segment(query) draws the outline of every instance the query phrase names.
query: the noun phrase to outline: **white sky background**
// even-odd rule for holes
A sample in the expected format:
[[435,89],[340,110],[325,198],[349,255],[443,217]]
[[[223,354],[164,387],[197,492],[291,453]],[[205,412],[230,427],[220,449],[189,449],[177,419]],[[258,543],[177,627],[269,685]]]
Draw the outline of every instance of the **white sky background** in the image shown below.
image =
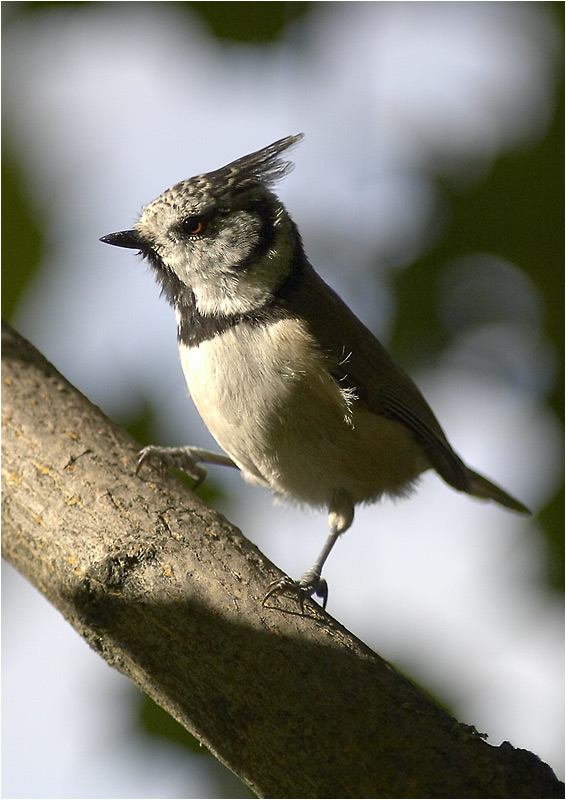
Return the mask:
[[[556,42],[542,3],[367,3],[319,3],[308,22],[291,29],[283,42],[271,47],[218,46],[196,18],[189,24],[173,3],[108,3],[34,17],[12,28],[3,43],[4,137],[20,153],[39,215],[49,218],[49,255],[15,323],[76,386],[111,415],[126,414],[131,403],[151,400],[161,411],[160,443],[213,445],[186,395],[176,350],[174,314],[159,297],[153,278],[132,253],[100,245],[98,236],[131,226],[142,206],[178,180],[215,168],[286,135],[304,131],[308,137],[292,152],[297,169],[278,189],[300,227],[313,264],[378,335],[385,336],[395,307],[385,284],[378,287],[371,268],[376,257],[399,269],[419,254],[429,240],[428,225],[438,200],[424,173],[434,161],[464,181],[488,168],[497,154],[540,135],[548,122]],[[537,753],[560,773],[563,768],[562,609],[536,588],[543,561],[535,523],[458,495],[431,474],[410,502],[359,509],[352,530],[338,543],[324,571],[330,585],[329,611],[382,655],[449,701],[460,719],[488,733],[493,744],[506,740]],[[92,652],[39,594],[8,568],[3,582],[3,797],[217,797],[203,762],[180,755],[173,747],[139,740],[132,732],[128,683]],[[554,489],[551,476],[561,453],[559,428],[525,389],[494,378],[460,373],[450,356],[436,370],[415,376],[460,454],[537,510]],[[327,533],[325,516],[272,506],[270,498],[232,474],[216,472],[235,500],[222,510],[283,569],[296,578],[314,559]]]

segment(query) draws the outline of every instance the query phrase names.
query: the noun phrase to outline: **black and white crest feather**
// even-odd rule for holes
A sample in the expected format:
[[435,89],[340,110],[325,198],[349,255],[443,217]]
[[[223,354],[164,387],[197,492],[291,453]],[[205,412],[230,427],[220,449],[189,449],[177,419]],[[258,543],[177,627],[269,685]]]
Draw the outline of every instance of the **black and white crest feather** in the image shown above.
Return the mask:
[[304,134],[300,133],[277,141],[262,149],[242,157],[216,170],[189,178],[174,185],[147,207],[145,210],[162,217],[163,209],[183,209],[187,213],[198,213],[212,205],[229,203],[230,199],[256,186],[267,188],[283,178],[293,169],[293,163],[280,157],[281,153],[301,140]]
[[260,150],[242,157],[219,169],[198,177],[211,184],[217,183],[226,191],[240,191],[258,183],[268,187],[285,177],[293,168],[293,163],[279,157],[281,153],[303,139],[303,133],[283,138]]

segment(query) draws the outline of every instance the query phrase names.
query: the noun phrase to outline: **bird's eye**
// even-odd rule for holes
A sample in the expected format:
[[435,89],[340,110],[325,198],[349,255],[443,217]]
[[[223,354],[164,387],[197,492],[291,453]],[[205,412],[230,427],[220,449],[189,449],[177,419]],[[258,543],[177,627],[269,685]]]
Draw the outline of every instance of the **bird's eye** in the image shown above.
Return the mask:
[[181,225],[181,229],[184,234],[188,236],[194,236],[198,235],[202,233],[204,229],[204,224],[202,218],[198,216],[188,216],[182,221]]

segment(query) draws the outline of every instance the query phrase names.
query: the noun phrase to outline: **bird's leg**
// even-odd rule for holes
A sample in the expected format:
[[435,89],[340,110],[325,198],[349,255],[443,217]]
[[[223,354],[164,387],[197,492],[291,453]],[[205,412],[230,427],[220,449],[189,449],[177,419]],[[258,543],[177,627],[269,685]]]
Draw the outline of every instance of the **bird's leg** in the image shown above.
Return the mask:
[[284,594],[294,594],[298,599],[302,614],[304,611],[304,603],[305,599],[314,595],[322,599],[322,608],[326,607],[328,596],[328,584],[321,576],[323,567],[338,537],[349,528],[353,520],[354,512],[354,505],[351,498],[345,491],[335,492],[329,511],[329,518],[330,532],[316,561],[301,577],[297,582],[287,576],[272,582],[268,587],[262,605],[272,596]]
[[304,600],[314,594],[322,599],[322,608],[326,607],[328,596],[328,586],[326,580],[321,577],[322,568],[341,531],[333,530],[332,529],[317,560],[301,577],[298,581],[293,580],[286,576],[270,583],[262,602],[263,606],[270,597],[285,594],[294,594],[298,599],[302,614],[304,611]]
[[169,468],[181,469],[196,481],[195,488],[206,478],[207,469],[199,465],[203,463],[221,465],[238,469],[237,465],[226,455],[213,453],[197,447],[169,447],[147,446],[140,451],[135,472],[138,474],[143,465],[148,462],[154,462],[163,473]]

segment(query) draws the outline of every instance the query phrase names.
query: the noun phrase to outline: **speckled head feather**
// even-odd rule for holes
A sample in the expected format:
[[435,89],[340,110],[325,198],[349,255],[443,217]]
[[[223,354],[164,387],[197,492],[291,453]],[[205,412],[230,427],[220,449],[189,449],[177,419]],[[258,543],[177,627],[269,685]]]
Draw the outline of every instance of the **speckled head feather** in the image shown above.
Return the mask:
[[240,158],[219,169],[193,177],[177,183],[146,207],[145,211],[154,212],[165,205],[178,206],[183,205],[187,211],[192,208],[201,210],[210,204],[214,204],[220,199],[224,200],[256,185],[268,187],[286,176],[293,168],[293,163],[280,158],[280,154],[303,138],[303,133],[283,138],[260,150]]
[[287,175],[293,168],[293,163],[282,159],[278,157],[282,152],[295,144],[303,138],[303,133],[283,138],[260,150],[242,157],[219,169],[197,177],[194,182],[201,182],[204,187],[211,187],[220,186],[223,192],[238,192],[258,183],[267,187],[272,185]]

